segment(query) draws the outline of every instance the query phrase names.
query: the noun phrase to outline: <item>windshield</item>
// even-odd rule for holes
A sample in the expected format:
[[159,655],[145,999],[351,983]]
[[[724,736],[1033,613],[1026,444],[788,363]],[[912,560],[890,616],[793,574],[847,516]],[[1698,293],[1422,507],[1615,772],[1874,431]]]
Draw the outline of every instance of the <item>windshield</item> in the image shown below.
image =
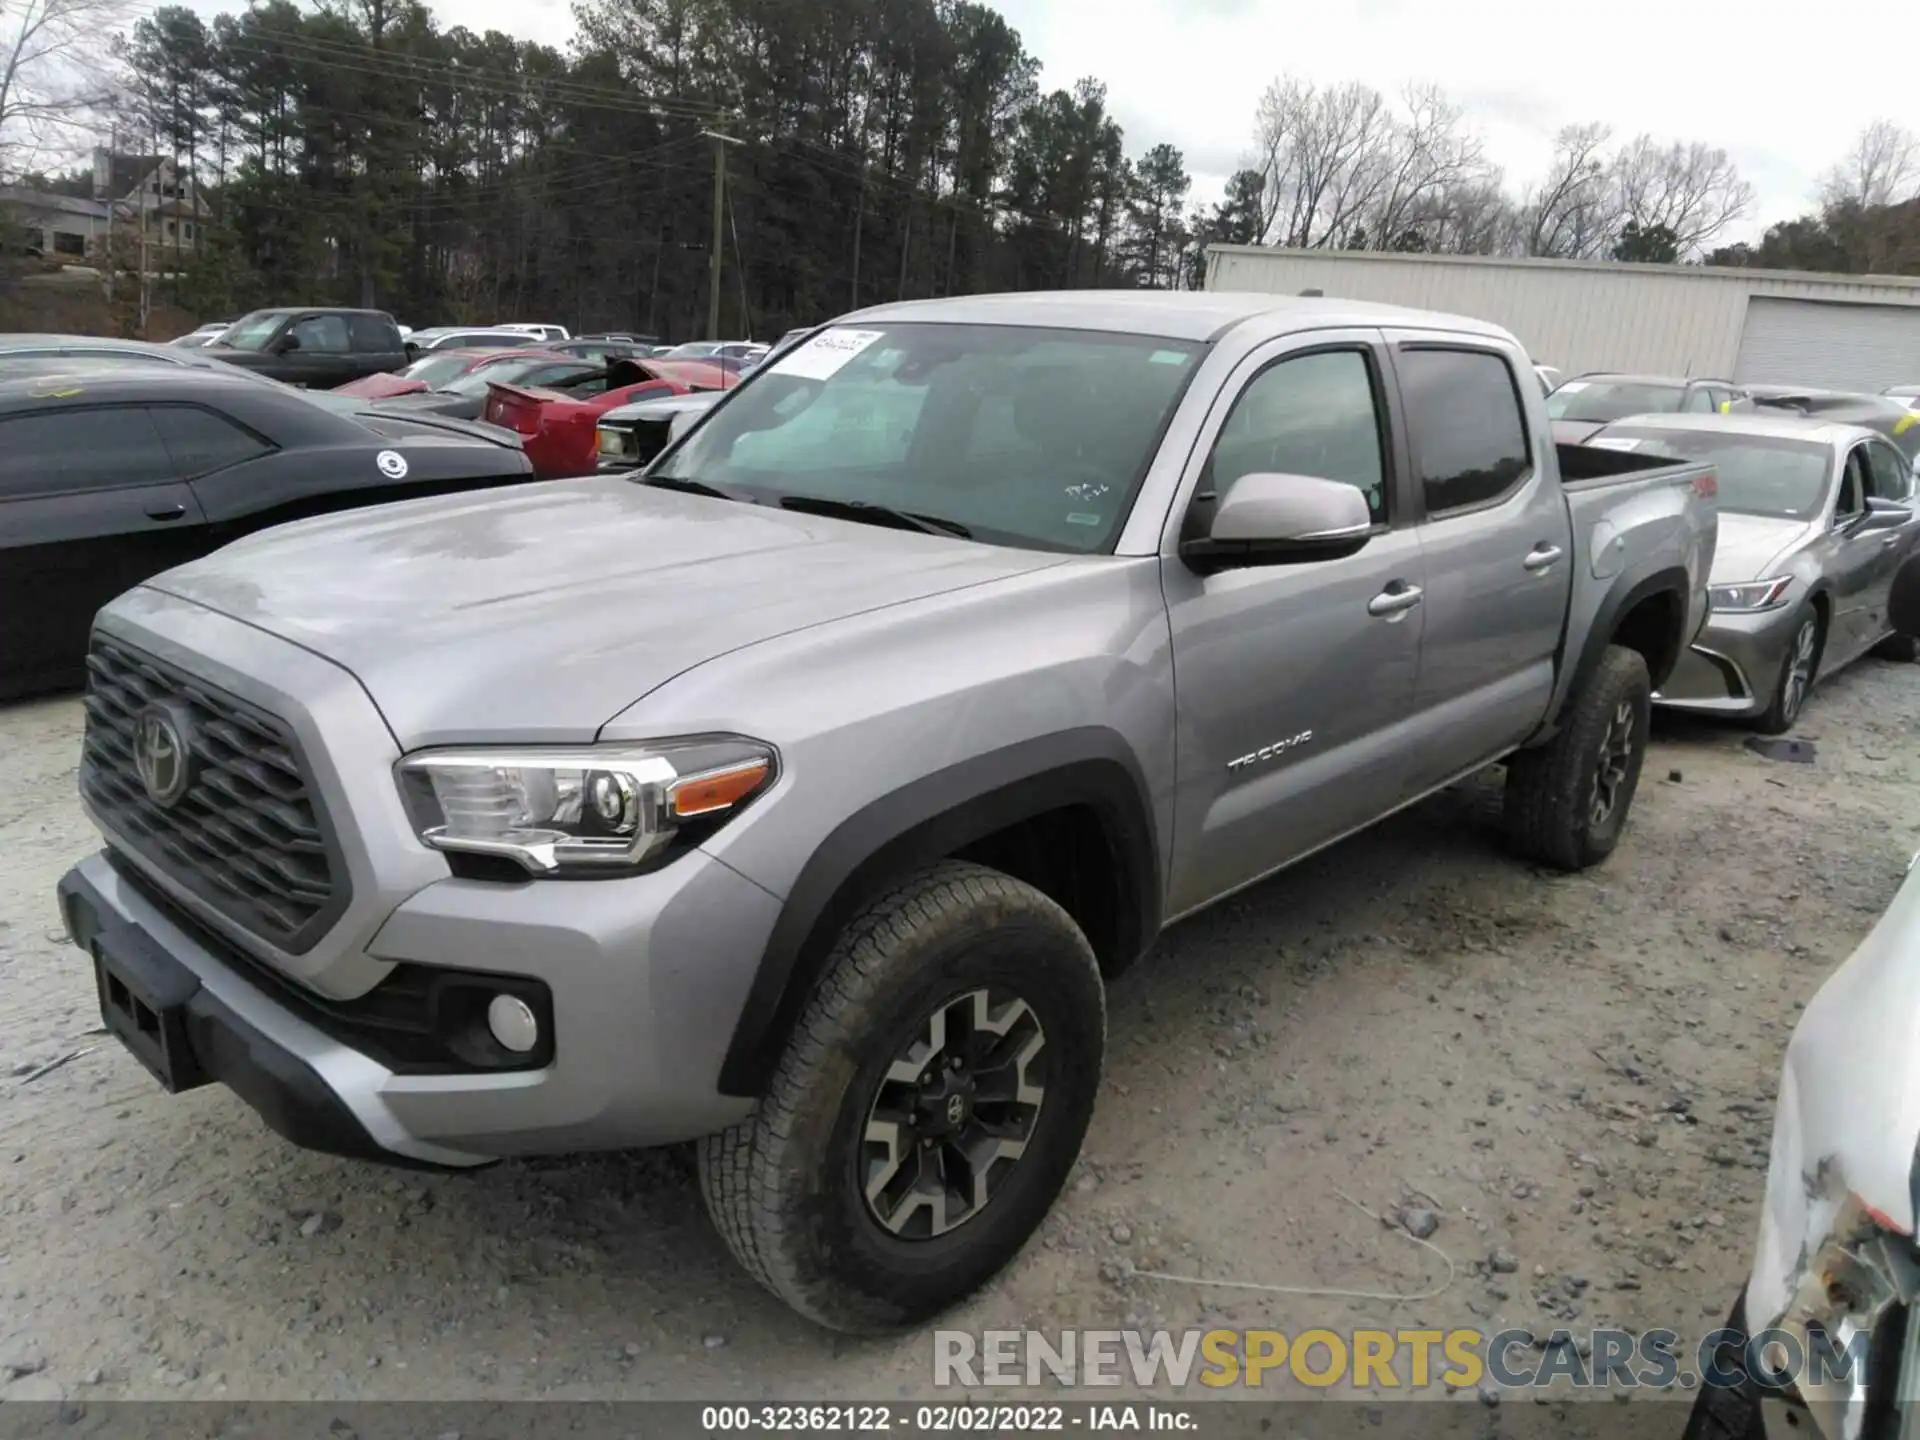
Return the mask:
[[284,312],[261,311],[250,314],[237,321],[219,336],[219,343],[228,347],[246,351],[261,351],[287,318]]
[[1549,419],[1603,423],[1638,414],[1676,412],[1680,409],[1685,387],[1654,382],[1618,382],[1573,380],[1560,385],[1547,399]]
[[980,540],[1051,550],[1094,552],[1110,546],[1204,346],[1136,335],[1000,326],[897,324],[883,328],[830,328],[768,365],[656,467],[648,478],[676,478],[739,491],[766,504],[806,499],[877,506],[962,524]]
[[1719,511],[1803,521],[1811,519],[1822,510],[1832,466],[1832,450],[1818,442],[1715,431],[1612,426],[1588,443],[1607,447],[1669,454],[1683,460],[1708,462],[1716,467]]

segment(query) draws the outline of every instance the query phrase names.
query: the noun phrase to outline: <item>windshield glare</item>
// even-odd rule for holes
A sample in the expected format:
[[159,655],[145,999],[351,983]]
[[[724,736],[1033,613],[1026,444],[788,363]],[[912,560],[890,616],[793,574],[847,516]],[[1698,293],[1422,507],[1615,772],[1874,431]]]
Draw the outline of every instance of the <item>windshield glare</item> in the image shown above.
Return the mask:
[[1669,454],[1681,460],[1710,462],[1717,470],[1719,511],[1802,521],[1813,519],[1823,508],[1832,466],[1832,452],[1827,445],[1807,441],[1715,432],[1612,426],[1594,440],[1608,443],[1632,441],[1633,450]]
[[961,523],[980,540],[1048,550],[1095,552],[1112,545],[1167,422],[1205,347],[1138,335],[1001,326],[900,324],[882,328],[831,328],[760,371],[650,473],[742,490],[771,504],[790,496],[863,503]]
[[246,351],[261,351],[287,318],[281,312],[254,312],[237,321],[219,336],[219,343],[228,347]]
[[1582,381],[1574,380],[1559,386],[1547,399],[1549,419],[1582,422],[1607,422],[1638,414],[1678,412],[1685,392],[1683,387],[1652,383]]
[[472,355],[454,352],[429,355],[398,371],[399,378],[419,381],[431,388],[464,373],[477,363]]

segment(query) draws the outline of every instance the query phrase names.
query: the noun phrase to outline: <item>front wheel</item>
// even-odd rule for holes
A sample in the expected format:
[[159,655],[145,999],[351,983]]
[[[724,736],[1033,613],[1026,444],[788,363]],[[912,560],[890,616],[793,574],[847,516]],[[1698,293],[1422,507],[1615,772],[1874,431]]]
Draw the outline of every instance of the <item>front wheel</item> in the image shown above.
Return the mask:
[[1651,707],[1651,684],[1646,662],[1638,652],[1612,645],[1569,703],[1560,729],[1546,745],[1517,753],[1509,760],[1503,809],[1509,839],[1519,853],[1538,863],[1569,872],[1587,868],[1610,856],[1621,834],[1636,790],[1647,744]]
[[1059,906],[1028,884],[977,865],[943,861],[872,902],[841,936],[762,1102],[750,1118],[698,1145],[702,1191],[716,1226],[743,1267],[799,1312],[832,1329],[870,1333],[918,1323],[968,1296],[1012,1259],[1048,1212],[1078,1155],[1098,1090],[1104,1043],[1104,993],[1095,957],[1082,932]]
[[1796,721],[1814,684],[1821,647],[1821,623],[1819,613],[1809,607],[1796,618],[1792,637],[1782,661],[1768,707],[1753,723],[1764,734],[1780,734],[1791,728]]

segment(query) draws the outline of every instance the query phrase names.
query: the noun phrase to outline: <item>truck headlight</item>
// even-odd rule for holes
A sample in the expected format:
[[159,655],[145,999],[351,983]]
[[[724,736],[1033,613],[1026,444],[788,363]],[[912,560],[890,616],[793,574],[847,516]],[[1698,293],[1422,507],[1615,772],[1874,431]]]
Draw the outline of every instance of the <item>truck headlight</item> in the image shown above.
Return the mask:
[[562,749],[499,750],[454,748],[424,752],[401,761],[396,769],[402,795],[421,841],[439,850],[508,857],[536,876],[599,874],[639,868],[665,851],[688,826],[710,826],[733,814],[775,776],[776,754],[770,746],[738,737],[702,737],[686,740]]
[[1794,579],[1790,575],[1772,579],[1710,587],[1709,594],[1711,607],[1714,611],[1751,613],[1778,608],[1784,601]]

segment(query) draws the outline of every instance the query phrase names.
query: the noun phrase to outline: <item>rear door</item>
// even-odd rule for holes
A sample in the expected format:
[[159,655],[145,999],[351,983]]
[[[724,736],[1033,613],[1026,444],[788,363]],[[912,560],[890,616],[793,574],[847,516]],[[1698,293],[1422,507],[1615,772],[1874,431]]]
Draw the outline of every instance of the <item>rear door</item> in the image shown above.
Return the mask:
[[1394,808],[1405,794],[1407,748],[1396,732],[1411,703],[1425,618],[1421,545],[1407,508],[1402,462],[1388,431],[1385,349],[1376,330],[1301,334],[1272,342],[1248,357],[1216,402],[1194,453],[1185,524],[1201,523],[1212,495],[1224,494],[1246,473],[1275,472],[1344,481],[1362,490],[1374,517],[1374,533],[1362,550],[1345,557],[1196,574],[1173,553],[1162,564],[1177,683],[1177,795],[1169,914],[1181,914],[1310,852]]
[[1423,332],[1389,332],[1390,350],[1410,457],[1427,580],[1424,640],[1408,741],[1414,791],[1428,790],[1504,754],[1536,728],[1549,709],[1572,581],[1571,525],[1552,456],[1551,432],[1534,433],[1521,388],[1528,380],[1523,356],[1488,341],[1437,339]]
[[0,418],[0,694],[79,679],[92,617],[104,603],[155,574],[201,554],[210,545],[202,512],[189,487],[180,480],[148,409],[132,405],[50,409]]
[[352,373],[348,376],[349,380],[400,369],[406,365],[407,359],[404,343],[395,324],[386,316],[370,313],[352,313],[347,318],[352,360]]

